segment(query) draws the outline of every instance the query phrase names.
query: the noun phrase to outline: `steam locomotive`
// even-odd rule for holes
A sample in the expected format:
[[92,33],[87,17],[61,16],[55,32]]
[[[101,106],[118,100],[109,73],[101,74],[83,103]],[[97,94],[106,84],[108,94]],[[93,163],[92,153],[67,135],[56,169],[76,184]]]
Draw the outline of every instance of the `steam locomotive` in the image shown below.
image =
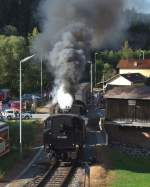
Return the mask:
[[86,138],[86,126],[88,121],[86,115],[86,111],[87,105],[89,101],[90,91],[90,87],[89,83],[82,83],[79,87],[79,88],[75,96],[75,101],[71,109],[63,111],[59,111],[59,113],[55,114],[53,114],[44,121],[44,134],[43,132],[44,148],[46,152],[47,152],[50,159],[54,157],[61,160],[73,160],[77,158],[78,154],[82,148]]

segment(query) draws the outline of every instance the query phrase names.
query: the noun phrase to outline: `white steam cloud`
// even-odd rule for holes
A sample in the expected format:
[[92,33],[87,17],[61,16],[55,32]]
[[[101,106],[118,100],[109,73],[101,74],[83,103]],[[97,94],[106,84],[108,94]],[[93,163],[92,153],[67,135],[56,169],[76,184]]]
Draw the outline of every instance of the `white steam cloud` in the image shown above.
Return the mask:
[[74,93],[76,87],[80,80],[83,73],[84,67],[88,60],[89,56],[89,52],[91,48],[99,46],[115,38],[115,36],[120,36],[121,31],[124,26],[124,21],[122,16],[122,12],[124,5],[124,0],[46,0],[42,1],[39,7],[39,15],[42,15],[42,32],[34,43],[33,47],[36,51],[39,56],[47,59],[48,61],[50,71],[53,73],[55,80],[54,79],[53,99],[53,103],[58,103],[61,108],[71,107],[73,100],[72,93]]
[[73,98],[68,92],[67,94],[63,86],[63,85],[58,89],[56,96],[57,100],[59,104],[60,108],[64,110],[65,109],[70,109],[73,103]]

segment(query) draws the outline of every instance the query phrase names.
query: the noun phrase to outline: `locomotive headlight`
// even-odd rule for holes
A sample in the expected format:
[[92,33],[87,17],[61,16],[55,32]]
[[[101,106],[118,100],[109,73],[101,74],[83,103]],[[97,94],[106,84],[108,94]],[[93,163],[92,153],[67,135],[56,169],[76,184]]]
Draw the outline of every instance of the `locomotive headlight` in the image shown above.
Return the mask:
[[79,148],[79,145],[77,143],[75,147],[78,148]]

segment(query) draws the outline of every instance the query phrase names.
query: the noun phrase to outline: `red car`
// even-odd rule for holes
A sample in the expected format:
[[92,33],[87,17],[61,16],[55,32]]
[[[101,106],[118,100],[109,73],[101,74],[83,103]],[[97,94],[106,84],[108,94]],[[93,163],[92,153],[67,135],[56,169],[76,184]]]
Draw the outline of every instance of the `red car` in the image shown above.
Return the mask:
[[1,102],[4,98],[4,93],[0,92],[0,100]]
[[[10,109],[14,109],[16,111],[20,111],[20,101],[12,101],[10,104]],[[25,105],[26,104],[22,103],[22,109],[25,109]]]

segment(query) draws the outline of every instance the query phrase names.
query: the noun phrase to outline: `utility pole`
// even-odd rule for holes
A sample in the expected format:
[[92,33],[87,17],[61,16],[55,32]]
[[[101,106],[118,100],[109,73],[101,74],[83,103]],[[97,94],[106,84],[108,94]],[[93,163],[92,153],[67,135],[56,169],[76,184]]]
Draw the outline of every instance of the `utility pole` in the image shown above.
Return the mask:
[[20,157],[22,157],[22,69],[21,68],[22,68],[21,64],[22,66],[22,61],[20,61],[20,81],[19,84],[20,82],[19,88],[20,86],[20,120],[18,121],[20,121],[19,125],[20,123],[19,128],[20,126],[19,131],[19,138],[20,152]]
[[95,74],[94,72],[95,76],[95,85],[96,87],[97,77],[97,67],[96,60],[96,56],[98,53],[96,51],[94,55],[95,59],[94,57],[95,65]]
[[105,82],[104,71],[103,73],[103,95],[105,91]]
[[92,61],[88,61],[88,62],[90,65],[90,84],[91,90],[90,88],[91,94],[91,101],[92,103],[93,93],[93,65]]
[[22,157],[22,63],[23,63],[29,60],[35,56],[35,54],[32,55],[27,57],[21,60],[20,61],[20,69],[19,73],[20,71],[19,76],[20,82],[19,80],[20,95],[20,119],[19,122],[20,120],[19,127],[19,137],[20,151],[20,157]]
[[41,57],[41,100],[43,97],[43,62]]
[[91,81],[91,95],[93,95],[93,65],[91,61],[90,64],[90,69]]
[[141,50],[141,52],[143,55],[143,61],[145,58],[144,50]]

